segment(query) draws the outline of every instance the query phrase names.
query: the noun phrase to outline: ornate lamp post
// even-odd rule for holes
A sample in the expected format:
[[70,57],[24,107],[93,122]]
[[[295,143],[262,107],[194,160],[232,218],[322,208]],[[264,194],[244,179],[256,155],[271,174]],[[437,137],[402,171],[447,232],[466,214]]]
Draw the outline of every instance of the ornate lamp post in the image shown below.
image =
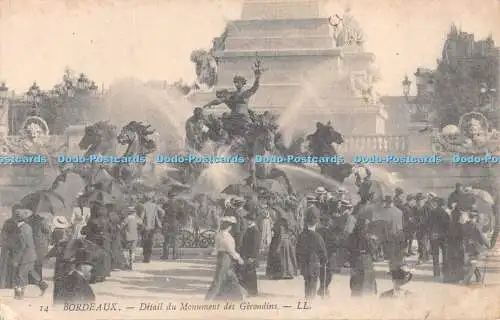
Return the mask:
[[99,88],[98,87],[95,83],[96,82],[92,81],[91,82],[88,88],[92,95],[97,95],[97,92]]
[[0,103],[2,104],[8,100],[8,94],[9,92],[8,87],[7,87],[5,82],[1,82],[3,83],[0,83]]
[[26,92],[27,101],[32,107],[30,114],[32,116],[38,116],[39,114],[39,105],[41,101],[42,95],[42,93],[39,87],[35,81],[29,89],[27,93]]

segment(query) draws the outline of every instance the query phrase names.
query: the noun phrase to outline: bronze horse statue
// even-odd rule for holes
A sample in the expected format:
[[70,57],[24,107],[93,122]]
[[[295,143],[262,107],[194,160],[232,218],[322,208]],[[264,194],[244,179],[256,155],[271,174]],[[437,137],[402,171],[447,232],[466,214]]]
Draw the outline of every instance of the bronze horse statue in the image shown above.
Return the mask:
[[82,150],[86,150],[85,156],[96,155],[110,155],[115,152],[116,146],[117,129],[116,126],[112,125],[107,121],[100,121],[85,128],[84,135],[79,143],[79,148]]
[[[136,121],[132,121],[123,127],[118,135],[115,127],[106,121],[100,121],[85,128],[85,134],[78,145],[82,149],[87,150],[85,155],[115,155],[117,143],[128,146],[123,156],[144,156],[156,150],[156,143],[148,137],[155,132],[148,126]],[[102,164],[94,164],[85,174],[88,192],[92,192],[95,188],[110,194],[116,199],[122,197],[123,184],[135,178],[140,171],[137,167],[143,164],[116,164],[112,165]]]
[[[314,133],[307,136],[308,146],[309,153],[313,156],[333,156],[337,155],[336,149],[332,144],[334,143],[338,145],[344,143],[344,139],[341,133],[337,132],[333,127],[330,121],[325,124],[318,122],[316,125],[316,130]],[[353,173],[353,165],[346,163],[339,164],[333,163],[327,163],[323,164],[319,164],[321,174],[329,177],[341,183]]]

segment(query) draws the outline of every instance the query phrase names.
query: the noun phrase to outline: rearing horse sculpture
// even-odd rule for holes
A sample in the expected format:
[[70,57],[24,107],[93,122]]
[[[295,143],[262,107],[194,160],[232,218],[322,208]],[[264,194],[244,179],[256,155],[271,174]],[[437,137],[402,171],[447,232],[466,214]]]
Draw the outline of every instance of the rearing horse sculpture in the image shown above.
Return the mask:
[[[150,125],[146,125],[140,122],[132,121],[124,126],[117,137],[118,144],[127,145],[126,151],[124,152],[123,157],[134,156],[145,157],[156,150],[157,148],[155,141],[151,139],[151,135],[155,133],[155,130],[152,130]],[[128,181],[141,173],[141,170],[145,163],[135,162],[134,163],[124,164],[117,164],[114,168],[114,177],[124,181]]]
[[117,134],[116,131],[117,127],[112,125],[107,121],[100,121],[85,128],[85,133],[80,142],[79,143],[79,148],[82,150],[86,150],[85,156],[96,155],[108,155],[112,154],[115,150],[116,144],[116,138]]
[[[312,156],[335,156],[337,153],[333,145],[333,143],[340,145],[344,142],[343,136],[333,128],[330,121],[325,124],[318,122],[316,125],[316,131],[312,134],[308,135],[306,138],[309,142],[309,150]],[[347,163],[343,163],[339,164],[335,163],[327,163],[323,164],[319,164],[320,169],[322,174],[330,177],[342,183],[347,177],[351,175],[353,166]]]

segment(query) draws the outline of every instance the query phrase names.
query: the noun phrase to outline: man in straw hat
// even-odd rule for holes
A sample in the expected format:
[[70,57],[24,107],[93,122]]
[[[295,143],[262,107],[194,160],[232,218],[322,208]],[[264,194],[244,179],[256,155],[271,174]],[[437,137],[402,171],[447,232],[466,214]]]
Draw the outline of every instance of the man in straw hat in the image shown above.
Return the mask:
[[296,251],[297,258],[301,273],[304,278],[305,292],[306,299],[312,299],[315,297],[318,285],[318,280],[321,268],[326,268],[327,258],[327,253],[325,243],[320,234],[316,232],[316,228],[319,222],[320,215],[319,208],[311,207],[307,209],[305,220],[306,228],[302,231],[297,240]]
[[15,220],[19,229],[19,237],[17,245],[14,251],[13,263],[15,270],[16,277],[15,282],[16,284],[14,293],[16,299],[23,299],[25,287],[29,284],[30,277],[36,285],[40,288],[42,296],[48,287],[47,283],[43,281],[40,275],[35,271],[35,263],[37,259],[32,229],[30,225],[25,222],[32,215],[32,211],[28,209],[21,209],[16,212]]

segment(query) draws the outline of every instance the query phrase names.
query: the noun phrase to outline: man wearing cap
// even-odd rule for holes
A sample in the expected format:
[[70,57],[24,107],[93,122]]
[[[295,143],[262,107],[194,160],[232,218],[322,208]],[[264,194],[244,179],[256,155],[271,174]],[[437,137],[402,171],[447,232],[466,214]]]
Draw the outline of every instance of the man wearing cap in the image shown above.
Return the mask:
[[37,261],[36,250],[33,239],[33,235],[31,226],[25,222],[33,213],[28,209],[22,209],[17,211],[15,219],[19,230],[19,236],[17,245],[14,250],[13,263],[15,270],[16,278],[15,285],[15,299],[23,299],[25,287],[27,286],[30,279],[40,288],[42,296],[48,287],[47,283],[43,281],[40,275],[35,271],[35,262]]
[[315,297],[317,289],[320,270],[326,268],[327,261],[327,252],[325,243],[320,234],[316,232],[316,228],[319,222],[320,213],[318,208],[313,207],[309,207],[306,213],[305,220],[306,227],[299,236],[298,239],[296,249],[297,258],[301,273],[304,278],[305,290],[305,299],[312,299]]
[[245,288],[250,296],[258,296],[257,275],[258,259],[261,239],[261,235],[256,225],[256,213],[254,210],[250,210],[244,218],[247,222],[247,227],[241,243],[240,256],[245,262],[245,264],[239,267],[240,281],[241,285]]

